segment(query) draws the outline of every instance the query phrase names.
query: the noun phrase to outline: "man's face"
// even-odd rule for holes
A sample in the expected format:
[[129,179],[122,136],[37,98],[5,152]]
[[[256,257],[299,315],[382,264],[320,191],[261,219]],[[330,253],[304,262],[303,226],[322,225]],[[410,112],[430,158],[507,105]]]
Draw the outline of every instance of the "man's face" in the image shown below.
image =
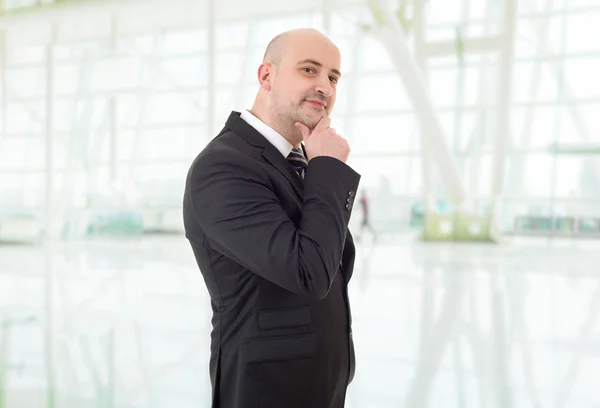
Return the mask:
[[270,101],[271,108],[280,123],[291,126],[298,121],[313,129],[322,117],[331,113],[336,99],[336,88],[340,75],[340,55],[337,47],[324,38],[317,37],[311,40],[306,38],[289,40],[279,65],[276,69],[276,74],[273,79]]

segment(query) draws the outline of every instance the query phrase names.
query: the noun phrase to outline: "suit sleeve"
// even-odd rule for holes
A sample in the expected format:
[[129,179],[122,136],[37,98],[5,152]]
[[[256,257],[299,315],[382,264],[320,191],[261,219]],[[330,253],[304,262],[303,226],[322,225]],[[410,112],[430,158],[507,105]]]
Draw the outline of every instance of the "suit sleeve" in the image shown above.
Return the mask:
[[191,172],[188,186],[194,213],[212,248],[275,284],[297,294],[307,294],[321,299],[326,296],[337,272],[342,256],[352,205],[361,176],[344,163],[331,157],[317,157],[311,160],[305,174],[302,218],[297,228],[280,205],[265,171],[249,158],[233,152],[213,151],[197,161]]

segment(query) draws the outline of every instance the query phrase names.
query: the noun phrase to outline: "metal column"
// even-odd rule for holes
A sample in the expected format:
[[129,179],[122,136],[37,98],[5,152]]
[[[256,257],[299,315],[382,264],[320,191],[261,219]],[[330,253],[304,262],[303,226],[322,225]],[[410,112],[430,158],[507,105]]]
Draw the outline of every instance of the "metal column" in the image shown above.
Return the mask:
[[46,73],[45,96],[45,124],[44,128],[45,140],[45,218],[44,226],[45,226],[44,234],[46,240],[50,239],[54,231],[54,223],[52,222],[53,212],[53,194],[54,184],[53,169],[54,165],[53,160],[53,151],[54,147],[52,129],[53,131],[53,101],[52,101],[54,90],[54,73],[53,48],[56,38],[56,33],[57,29],[54,23],[51,28],[51,32],[49,40],[46,46]]
[[511,120],[512,116],[511,111],[513,76],[514,50],[515,46],[517,11],[517,0],[507,0],[504,2],[504,35],[501,50],[500,69],[500,85],[498,103],[499,108],[498,115],[498,130],[496,134],[495,152],[493,158],[493,169],[492,200],[490,212],[491,225],[496,225],[495,221],[498,210],[500,198],[504,186],[505,170],[505,164],[511,129]]

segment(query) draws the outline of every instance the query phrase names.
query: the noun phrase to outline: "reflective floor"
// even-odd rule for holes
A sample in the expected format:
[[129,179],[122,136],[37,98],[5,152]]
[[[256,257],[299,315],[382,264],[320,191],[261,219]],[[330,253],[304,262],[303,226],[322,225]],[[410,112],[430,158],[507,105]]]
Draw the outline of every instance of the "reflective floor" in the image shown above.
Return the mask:
[[[600,370],[600,241],[531,239],[511,240],[505,245],[471,244],[424,244],[408,236],[381,238],[375,245],[369,238],[359,245],[355,273],[350,286],[357,360],[357,374],[349,389],[347,408],[433,407],[482,408],[600,407],[599,379]],[[100,408],[188,408],[209,407],[208,354],[210,318],[206,289],[186,241],[180,237],[162,236],[139,239],[60,244],[49,247],[0,246],[0,315],[2,319],[0,344],[0,407],[47,407]]]

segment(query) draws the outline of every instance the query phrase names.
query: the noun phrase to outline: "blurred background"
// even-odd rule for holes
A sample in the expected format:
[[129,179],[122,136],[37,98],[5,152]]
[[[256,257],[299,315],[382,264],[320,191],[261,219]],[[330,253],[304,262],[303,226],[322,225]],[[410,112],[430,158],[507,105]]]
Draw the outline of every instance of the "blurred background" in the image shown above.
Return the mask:
[[363,176],[350,227],[358,246],[356,269],[350,287],[358,370],[348,392],[348,408],[434,407],[455,408],[579,408],[600,406],[597,389],[600,372],[600,119],[600,0],[308,0],[303,2],[220,0],[0,0],[0,408],[209,408],[210,388],[208,373],[210,305],[205,286],[183,234],[181,207],[185,176],[193,158],[222,127],[231,110],[250,108],[257,89],[256,73],[268,41],[279,32],[296,27],[315,27],[330,36],[342,51],[342,76],[332,122],[353,148],[349,164]]

